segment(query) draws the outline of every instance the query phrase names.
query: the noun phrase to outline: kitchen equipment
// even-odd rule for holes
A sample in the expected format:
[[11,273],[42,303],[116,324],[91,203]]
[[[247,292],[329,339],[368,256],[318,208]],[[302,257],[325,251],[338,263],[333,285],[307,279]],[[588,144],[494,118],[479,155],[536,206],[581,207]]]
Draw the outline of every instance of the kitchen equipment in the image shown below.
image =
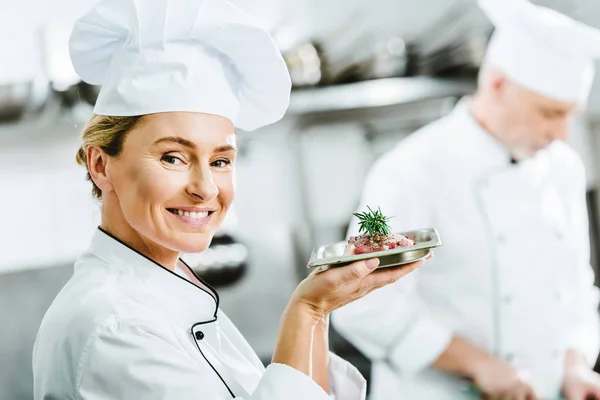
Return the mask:
[[201,253],[185,254],[182,258],[196,274],[212,286],[216,288],[233,285],[241,279],[245,275],[247,267],[248,253],[247,247],[235,239],[232,235],[226,234],[221,234],[214,237],[209,247]]
[[17,119],[24,113],[30,98],[31,88],[31,82],[20,82],[18,83],[0,85],[0,120],[5,121]]
[[[339,84],[376,79],[403,76],[407,72],[408,58],[407,45],[402,37],[392,34],[388,36],[377,37],[365,34],[364,36],[352,43],[352,50],[348,50],[346,58],[339,60],[337,64],[334,64],[330,61],[328,65],[330,70],[330,83],[335,84]],[[326,58],[329,53],[325,53]]]
[[0,84],[0,123],[15,121],[26,117],[30,115],[39,115],[49,99],[50,91],[48,83],[42,79],[37,78],[27,81]]
[[453,5],[449,9],[417,36],[410,41],[411,55],[407,69],[407,75],[433,75],[476,76],[480,65],[484,57],[491,28],[490,24],[476,4],[459,2]]
[[318,85],[321,81],[323,76],[323,69],[322,50],[319,43],[313,42],[303,42],[289,50],[283,52],[282,55],[288,68],[292,82],[294,88],[307,87]]
[[436,229],[423,229],[421,230],[406,232],[400,234],[416,242],[414,246],[400,247],[383,251],[354,255],[344,255],[347,242],[343,241],[319,247],[314,249],[308,264],[308,268],[321,267],[321,266],[336,267],[344,266],[356,261],[374,258],[378,258],[380,262],[379,268],[384,268],[407,264],[421,260],[427,257],[432,251],[432,249],[442,246],[442,242]]
[[385,78],[405,75],[407,70],[408,60],[409,54],[407,44],[401,36],[395,35],[391,35],[382,40],[378,41],[374,47],[371,64],[369,69],[364,76],[365,79],[372,79]]
[[60,96],[63,102],[64,106],[69,108],[83,102],[89,105],[94,106],[100,91],[100,86],[95,85],[91,85],[83,81],[79,81],[79,82],[67,88],[60,92]]
[[275,37],[285,37],[280,47],[289,69],[294,88],[331,85],[404,75],[407,63],[407,46],[403,38],[398,35],[395,29],[373,29],[357,9],[352,12],[339,15],[343,20],[332,26],[325,32],[314,33],[312,37],[301,37],[298,33],[294,34],[286,33],[284,28],[279,28],[275,33]]

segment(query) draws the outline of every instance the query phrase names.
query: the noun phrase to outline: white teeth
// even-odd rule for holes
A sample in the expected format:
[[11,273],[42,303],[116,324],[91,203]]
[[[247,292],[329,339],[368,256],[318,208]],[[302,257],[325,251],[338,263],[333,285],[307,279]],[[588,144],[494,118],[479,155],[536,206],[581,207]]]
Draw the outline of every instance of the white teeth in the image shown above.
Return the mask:
[[185,211],[178,209],[177,208],[176,213],[180,216],[184,216],[193,219],[202,219],[208,217],[209,213],[208,211],[206,212],[193,212]]

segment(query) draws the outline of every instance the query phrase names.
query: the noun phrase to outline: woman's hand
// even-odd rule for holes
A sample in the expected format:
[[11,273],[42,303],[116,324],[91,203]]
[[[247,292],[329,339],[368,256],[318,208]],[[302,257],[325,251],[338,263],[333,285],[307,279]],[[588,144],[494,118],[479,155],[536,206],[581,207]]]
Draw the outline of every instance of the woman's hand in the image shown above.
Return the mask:
[[378,269],[379,259],[370,259],[356,262],[347,266],[316,270],[300,283],[294,292],[288,307],[301,310],[309,314],[315,322],[325,319],[332,311],[364,296],[376,289],[395,282],[422,265],[424,261],[407,264],[401,266]]
[[[354,263],[347,266],[315,271],[299,284],[283,314],[272,362],[285,364],[309,376],[328,393],[329,380],[322,375],[328,370],[328,349],[326,324],[330,312],[366,295],[376,289],[396,281],[423,264],[423,261],[396,267],[376,269],[379,263],[378,258]],[[318,330],[321,324],[324,331]]]

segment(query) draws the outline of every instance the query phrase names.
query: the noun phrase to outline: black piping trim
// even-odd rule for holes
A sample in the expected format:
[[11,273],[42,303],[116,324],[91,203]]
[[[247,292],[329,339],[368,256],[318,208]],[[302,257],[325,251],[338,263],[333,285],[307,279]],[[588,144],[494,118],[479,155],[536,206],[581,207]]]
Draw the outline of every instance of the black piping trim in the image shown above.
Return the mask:
[[197,326],[205,324],[210,323],[216,322],[216,316],[215,319],[211,321],[202,322],[196,323],[192,326],[190,330],[192,338],[192,339],[196,345],[196,346],[203,357],[217,375],[222,382],[225,386],[232,397],[232,399],[236,397],[224,379],[217,370],[210,362],[204,354],[197,341],[194,336],[194,328]]
[[[209,284],[203,279],[199,276],[197,274],[184,260],[180,258],[181,263],[186,266],[191,274],[208,288],[213,293],[213,297],[214,297],[216,301],[217,309],[219,308],[220,300],[218,292]],[[215,319],[217,318],[217,314],[215,312]],[[193,285],[197,287],[199,286],[195,285]],[[203,290],[205,289],[201,288],[199,288]]]
[[99,230],[119,243],[143,257],[167,272],[187,283],[190,284],[208,294],[215,300],[216,306],[213,319],[208,321],[195,323],[190,329],[193,341],[204,359],[210,366],[225,386],[232,397],[232,398],[236,398],[233,392],[220,374],[203,353],[194,336],[194,328],[197,326],[209,323],[213,323],[217,321],[217,316],[220,300],[219,296],[217,291],[195,273],[195,271],[186,263],[181,259],[179,259],[188,269],[194,276],[197,279],[205,285],[212,293],[212,294],[203,288],[198,286],[177,274],[141,253],[106,231],[102,228],[98,227]]
[[105,234],[119,243],[141,256],[150,261],[165,271],[180,279],[188,284],[190,284],[206,293],[211,296],[214,300],[216,304],[214,315],[214,320],[209,322],[216,321],[220,301],[219,296],[215,289],[213,288],[196,274],[182,259],[178,259],[190,270],[190,272],[212,292],[212,294],[203,288],[184,278],[165,267],[141,253],[124,242],[111,234],[99,226],[98,229]]

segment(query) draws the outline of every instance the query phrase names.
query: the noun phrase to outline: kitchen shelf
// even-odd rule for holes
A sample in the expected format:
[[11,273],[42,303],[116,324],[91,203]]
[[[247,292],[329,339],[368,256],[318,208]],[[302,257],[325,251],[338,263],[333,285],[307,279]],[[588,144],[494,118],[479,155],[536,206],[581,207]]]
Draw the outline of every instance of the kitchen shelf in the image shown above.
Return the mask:
[[399,106],[404,106],[429,100],[438,100],[451,97],[460,97],[473,93],[476,87],[476,83],[473,79],[441,77],[417,76],[379,79],[354,83],[293,90],[287,116],[303,118],[307,117],[314,120],[311,124],[323,122],[353,120],[359,121],[369,114],[389,113],[390,109]]

